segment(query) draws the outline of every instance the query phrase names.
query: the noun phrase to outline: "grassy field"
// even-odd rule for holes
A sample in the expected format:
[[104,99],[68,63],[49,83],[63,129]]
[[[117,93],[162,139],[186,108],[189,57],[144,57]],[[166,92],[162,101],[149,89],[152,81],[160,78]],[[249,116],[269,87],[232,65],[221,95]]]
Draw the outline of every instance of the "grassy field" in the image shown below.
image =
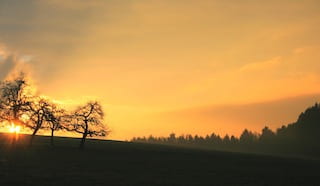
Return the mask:
[[277,157],[236,153],[191,149],[168,146],[97,140],[87,140],[86,149],[82,151],[78,149],[79,139],[69,138],[55,138],[56,146],[51,149],[49,137],[37,136],[32,147],[28,147],[29,136],[20,136],[18,144],[12,144],[6,134],[0,134],[0,186],[13,185],[53,185],[57,186],[86,185],[144,185],[148,186],[159,185],[250,185],[254,186],[279,185],[293,186],[298,185],[320,185],[320,160],[314,160]]

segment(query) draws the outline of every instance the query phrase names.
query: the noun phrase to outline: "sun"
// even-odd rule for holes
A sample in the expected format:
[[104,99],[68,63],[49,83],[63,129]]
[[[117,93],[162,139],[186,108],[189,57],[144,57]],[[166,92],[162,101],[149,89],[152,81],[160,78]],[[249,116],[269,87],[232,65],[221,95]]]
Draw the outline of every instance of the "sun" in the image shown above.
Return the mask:
[[16,125],[13,123],[12,122],[10,127],[9,125],[9,132],[12,133],[20,133],[20,126]]

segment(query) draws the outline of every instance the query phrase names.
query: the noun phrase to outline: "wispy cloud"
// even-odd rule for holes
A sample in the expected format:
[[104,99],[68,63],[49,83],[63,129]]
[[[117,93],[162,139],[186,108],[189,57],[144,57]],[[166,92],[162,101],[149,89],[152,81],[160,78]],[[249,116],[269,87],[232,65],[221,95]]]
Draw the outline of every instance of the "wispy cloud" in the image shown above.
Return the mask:
[[34,58],[30,55],[21,55],[8,51],[2,44],[2,47],[0,47],[0,80],[2,80],[16,75],[21,72],[23,72],[29,74],[31,73],[31,63],[33,59]]
[[248,72],[265,70],[269,70],[274,68],[280,65],[282,61],[282,57],[281,59],[280,55],[269,60],[260,62],[250,63],[247,64],[240,68],[240,71],[243,72]]

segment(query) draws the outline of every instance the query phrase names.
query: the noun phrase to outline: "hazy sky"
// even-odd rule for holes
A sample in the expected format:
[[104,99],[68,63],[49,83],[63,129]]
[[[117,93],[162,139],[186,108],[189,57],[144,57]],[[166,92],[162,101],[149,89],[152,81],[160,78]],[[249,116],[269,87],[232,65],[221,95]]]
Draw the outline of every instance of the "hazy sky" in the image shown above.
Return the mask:
[[165,135],[171,132],[204,134],[213,132],[239,134],[243,128],[258,130],[267,124],[274,128],[294,121],[299,113],[319,99],[320,85],[320,0],[270,0],[266,1],[252,0],[128,0],[67,0],[0,0],[0,78],[5,77],[14,67],[27,66],[42,93],[71,105],[83,103],[86,99],[96,99],[101,101],[104,105],[107,116],[107,122],[112,131],[110,138],[123,139],[139,135]]

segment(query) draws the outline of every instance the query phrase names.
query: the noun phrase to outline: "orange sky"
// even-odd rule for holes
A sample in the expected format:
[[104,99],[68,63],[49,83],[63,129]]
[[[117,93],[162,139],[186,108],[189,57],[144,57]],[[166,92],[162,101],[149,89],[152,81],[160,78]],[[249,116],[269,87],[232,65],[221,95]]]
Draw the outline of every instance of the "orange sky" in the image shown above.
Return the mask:
[[316,0],[275,0],[261,1],[245,0],[241,1],[235,0],[224,1],[220,0],[135,0],[111,1],[89,0],[70,0],[66,1],[52,0],[32,0],[28,1],[4,0],[0,3],[0,74],[7,74],[15,68],[26,69],[31,72],[40,92],[65,103],[69,106],[74,106],[88,99],[97,99],[103,103],[106,113],[106,121],[112,131],[110,139],[128,139],[134,136],[152,135],[166,135],[171,132],[207,134],[214,131],[221,134],[239,134],[244,127],[258,132],[266,124],[274,128],[294,121],[299,113],[319,99],[320,89],[320,36],[320,2]]

